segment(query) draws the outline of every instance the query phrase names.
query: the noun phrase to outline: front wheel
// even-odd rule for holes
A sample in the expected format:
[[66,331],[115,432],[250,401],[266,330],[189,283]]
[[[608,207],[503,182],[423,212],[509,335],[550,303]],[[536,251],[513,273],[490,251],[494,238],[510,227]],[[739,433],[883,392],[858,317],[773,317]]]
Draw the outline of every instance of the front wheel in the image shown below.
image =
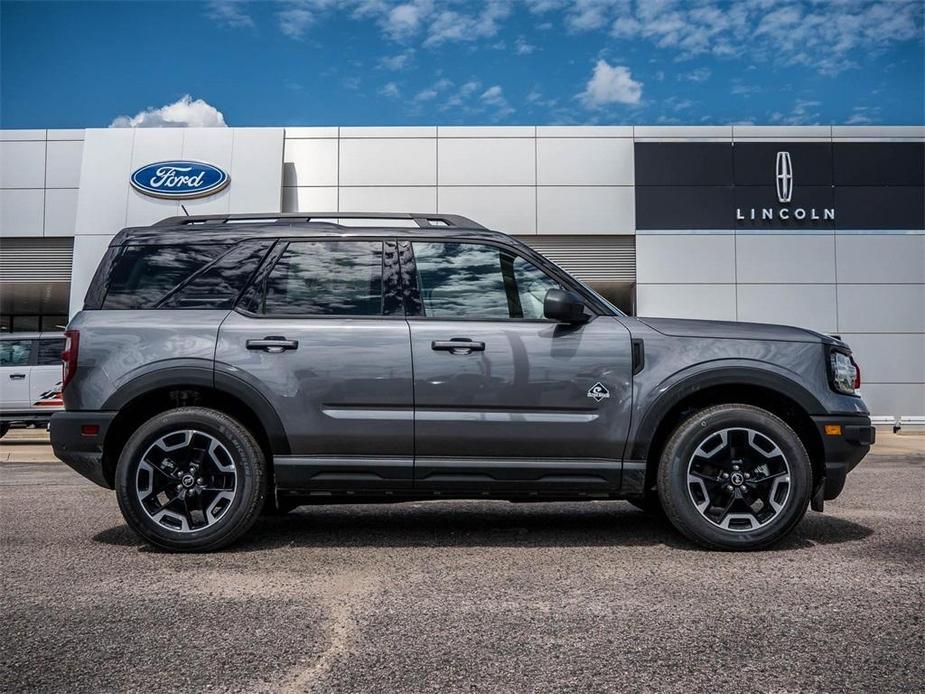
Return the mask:
[[185,407],[160,413],[138,429],[129,439],[122,452],[116,470],[116,494],[123,516],[132,529],[151,543],[175,551],[211,551],[231,543],[252,526],[263,506],[265,494],[264,455],[250,432],[237,421],[218,411],[197,407]]
[[697,412],[679,425],[665,447],[658,471],[658,491],[667,517],[677,529],[694,542],[709,548],[750,550],[768,546],[789,533],[805,514],[811,494],[812,474],[809,458],[797,434],[781,419],[769,412],[750,405],[734,404],[713,407]]

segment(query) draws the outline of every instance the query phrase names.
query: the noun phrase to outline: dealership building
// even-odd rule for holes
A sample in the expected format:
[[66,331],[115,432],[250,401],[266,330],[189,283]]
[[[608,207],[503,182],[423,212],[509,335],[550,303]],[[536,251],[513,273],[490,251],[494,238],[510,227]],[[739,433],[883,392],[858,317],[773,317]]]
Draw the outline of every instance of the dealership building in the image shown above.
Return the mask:
[[[58,330],[79,308],[96,266],[112,236],[124,226],[145,225],[176,214],[203,214],[350,211],[456,213],[521,238],[632,314],[792,324],[842,336],[853,348],[863,371],[863,393],[874,415],[892,419],[925,417],[925,126],[835,126],[521,126],[512,127],[328,127],[164,129],[0,130],[0,321],[3,332]],[[181,200],[154,197],[131,184],[133,172],[164,160],[202,162],[227,175],[227,183],[205,197]]]

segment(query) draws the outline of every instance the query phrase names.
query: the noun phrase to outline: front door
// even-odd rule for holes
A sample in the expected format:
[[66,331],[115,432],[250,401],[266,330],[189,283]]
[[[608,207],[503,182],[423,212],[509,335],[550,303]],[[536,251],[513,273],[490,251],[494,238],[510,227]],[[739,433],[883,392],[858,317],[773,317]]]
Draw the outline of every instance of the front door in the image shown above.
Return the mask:
[[221,326],[216,355],[216,377],[242,379],[261,392],[281,419],[292,453],[274,458],[277,488],[294,491],[411,487],[413,462],[412,371],[408,324],[404,318],[397,283],[397,260],[394,243],[377,240],[292,240],[275,247],[240,310],[231,313]]
[[611,316],[599,315],[580,325],[564,325],[543,318],[543,300],[548,289],[559,286],[559,281],[513,251],[485,243],[442,241],[411,242],[402,262],[415,264],[413,271],[402,268],[412,296],[417,297],[409,316],[414,367],[415,413],[415,488],[512,491],[613,490],[619,486],[622,450],[628,430],[631,399],[631,342],[629,332]]
[[16,411],[21,412],[29,409],[31,405],[30,396],[30,375],[33,359],[33,339],[6,339],[0,341],[0,404],[3,410],[9,412]]

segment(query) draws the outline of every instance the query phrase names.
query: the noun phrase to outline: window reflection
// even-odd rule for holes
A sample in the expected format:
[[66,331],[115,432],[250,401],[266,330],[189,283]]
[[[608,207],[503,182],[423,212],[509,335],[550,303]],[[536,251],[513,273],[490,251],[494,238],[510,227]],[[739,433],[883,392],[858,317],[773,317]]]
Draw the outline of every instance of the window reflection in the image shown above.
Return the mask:
[[377,316],[382,314],[382,242],[319,242],[292,242],[269,274],[266,289],[265,312],[270,314],[337,315]]

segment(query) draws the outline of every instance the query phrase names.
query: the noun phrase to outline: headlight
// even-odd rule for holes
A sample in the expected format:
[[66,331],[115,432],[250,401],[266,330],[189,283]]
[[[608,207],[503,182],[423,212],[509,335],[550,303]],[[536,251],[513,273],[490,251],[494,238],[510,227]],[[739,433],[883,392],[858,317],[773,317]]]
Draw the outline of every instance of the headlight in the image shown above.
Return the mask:
[[832,387],[838,392],[850,395],[854,395],[859,384],[859,371],[850,355],[842,352],[833,350],[830,354],[831,376]]

